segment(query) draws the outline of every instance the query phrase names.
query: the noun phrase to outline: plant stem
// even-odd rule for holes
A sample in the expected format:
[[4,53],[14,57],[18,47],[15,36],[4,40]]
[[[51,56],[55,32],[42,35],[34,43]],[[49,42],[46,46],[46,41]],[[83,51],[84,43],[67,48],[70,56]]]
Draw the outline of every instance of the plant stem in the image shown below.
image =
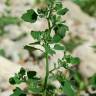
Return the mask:
[[[46,65],[46,72],[44,84],[44,92],[43,96],[47,96],[47,86],[49,74],[49,72],[50,74],[49,69],[48,57],[48,53],[45,47],[45,53]],[[49,31],[51,34],[51,27],[49,17],[50,19],[51,9],[49,12],[48,19],[47,17]],[[48,42],[44,41],[46,42],[44,43],[48,45]]]
[[46,74],[44,84],[44,96],[46,96],[47,85],[49,73],[49,69],[48,58],[48,54],[46,50],[45,54],[46,62]]
[[[49,73],[49,68],[48,57],[48,53],[46,49],[45,47],[45,53],[46,65],[46,74],[44,84],[44,96],[48,96],[45,94],[47,94],[46,90],[47,92],[47,86],[48,78],[50,71]],[[48,19],[47,18],[48,22],[49,32],[51,32],[50,20]],[[49,44],[46,42],[45,40],[45,44]]]

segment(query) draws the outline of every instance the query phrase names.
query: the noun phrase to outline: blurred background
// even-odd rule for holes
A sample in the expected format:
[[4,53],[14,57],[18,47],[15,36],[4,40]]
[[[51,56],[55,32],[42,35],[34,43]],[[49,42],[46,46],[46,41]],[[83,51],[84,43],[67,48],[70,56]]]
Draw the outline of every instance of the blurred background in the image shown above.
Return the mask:
[[[21,17],[23,13],[27,10],[31,8],[35,8],[36,7],[35,2],[35,0],[0,0],[0,96],[7,96],[11,93],[12,87],[8,82],[9,77],[13,75],[14,73],[18,72],[21,67],[22,66],[28,70],[35,70],[40,74],[38,75],[44,76],[44,59],[44,55],[42,52],[38,51],[34,51],[30,54],[24,49],[24,45],[28,44],[34,41],[32,37],[30,35],[30,31],[33,30],[43,30],[47,28],[47,21],[44,19],[40,19],[35,23],[33,24],[27,23],[21,20]],[[79,57],[81,61],[80,65],[79,65],[77,70],[79,70],[83,77],[86,79],[90,77],[94,74],[96,73],[96,0],[61,0],[64,5],[64,7],[68,7],[69,11],[66,15],[61,18],[65,20],[66,20],[66,24],[68,25],[70,30],[66,35],[62,42],[65,46],[68,52],[74,55]],[[61,52],[57,52],[50,60],[51,63],[54,62],[64,54]],[[92,96],[85,93],[83,94],[86,94],[81,96]],[[91,90],[90,92],[95,92],[95,96],[96,96],[96,91]],[[24,84],[20,86],[24,87]]]

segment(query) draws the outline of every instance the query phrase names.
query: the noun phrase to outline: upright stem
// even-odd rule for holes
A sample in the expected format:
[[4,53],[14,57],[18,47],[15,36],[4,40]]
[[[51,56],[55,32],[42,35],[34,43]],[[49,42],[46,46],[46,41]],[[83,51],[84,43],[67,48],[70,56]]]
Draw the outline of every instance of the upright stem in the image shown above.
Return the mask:
[[[48,53],[45,47],[45,53],[46,65],[46,74],[44,84],[44,92],[43,96],[47,96],[47,85],[49,74],[49,72],[50,74],[49,69],[48,57]],[[49,31],[51,34],[51,27],[49,18],[51,13],[51,10],[50,10],[48,18],[47,17]],[[46,42],[44,43],[48,45],[48,42],[44,41]]]
[[48,54],[46,50],[45,54],[46,62],[46,74],[44,84],[44,96],[46,96],[47,85],[49,73],[49,69],[48,58]]
[[[49,73],[49,68],[48,57],[48,53],[45,47],[45,53],[46,65],[46,74],[44,84],[44,96],[48,96],[46,95],[47,91],[46,93],[47,90],[47,86],[48,78],[50,71]],[[48,18],[47,21],[48,19],[48,25],[50,33],[51,31],[50,27],[51,28],[50,26],[50,22]],[[48,44],[45,40],[45,44],[47,44],[48,46]]]

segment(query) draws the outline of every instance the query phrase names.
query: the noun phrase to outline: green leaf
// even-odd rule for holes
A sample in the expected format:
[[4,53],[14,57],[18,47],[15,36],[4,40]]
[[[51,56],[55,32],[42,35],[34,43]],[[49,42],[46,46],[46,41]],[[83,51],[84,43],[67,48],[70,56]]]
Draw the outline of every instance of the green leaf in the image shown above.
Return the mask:
[[37,86],[33,87],[29,86],[29,90],[32,91],[33,94],[41,94],[42,90],[39,86],[39,88],[35,87]]
[[55,51],[51,49],[49,49],[48,52],[50,55],[54,55],[55,53]]
[[22,68],[19,70],[21,71],[16,74],[15,75],[15,76],[10,78],[9,81],[10,84],[14,85],[15,84],[19,84],[23,82],[24,82],[24,78],[22,78],[26,75],[25,70],[26,69]]
[[17,85],[18,84],[19,84],[23,82],[20,78],[18,74],[15,74],[14,79]]
[[33,50],[37,50],[31,46],[25,45],[24,48],[25,49],[29,51],[30,52],[35,51]]
[[68,96],[75,96],[75,93],[69,81],[67,80],[65,80],[65,81],[61,83],[63,92]]
[[55,51],[50,48],[50,45],[46,45],[48,44],[44,45],[45,50],[49,53],[47,54],[54,55],[55,53]]
[[16,88],[13,93],[14,94],[9,95],[12,96],[26,96],[26,94],[18,87],[16,87]]
[[12,78],[9,78],[9,83],[13,85],[16,84],[15,79],[14,81],[14,77],[10,77]]
[[48,15],[48,9],[46,8],[40,8],[42,9],[38,9],[37,11],[39,15],[40,18],[42,18]]
[[58,35],[56,34],[53,36],[52,43],[56,43],[60,42],[62,38]]
[[40,44],[40,41],[35,42],[31,43],[28,45],[33,45]]
[[30,54],[31,52],[36,50],[40,50],[40,49],[27,45],[25,45],[24,48],[25,49],[29,51]]
[[29,80],[29,84],[28,89],[29,90],[33,93],[31,94],[41,94],[42,90],[42,87],[39,86],[39,81],[34,79],[30,79],[32,80]]
[[78,57],[75,57],[71,58],[71,64],[80,64],[80,59]]
[[96,88],[96,74],[94,74],[89,80],[90,84],[93,88]]
[[31,36],[35,39],[40,40],[41,38],[42,32],[38,31],[40,32],[35,31],[31,31]]
[[62,39],[65,35],[67,30],[68,31],[69,30],[67,26],[63,24],[59,24],[55,26],[57,27],[54,28],[56,34],[58,34]]
[[36,12],[32,9],[26,11],[28,12],[22,15],[24,16],[21,17],[24,21],[32,23],[36,22],[38,16]]
[[65,55],[65,60],[66,58],[67,63],[76,64],[80,64],[80,59],[77,57],[73,57],[70,55]]
[[57,20],[55,19],[57,19],[56,16],[57,15],[52,15],[50,18],[53,25],[55,25]]
[[55,44],[54,49],[57,50],[64,50],[65,49],[64,46],[59,45],[61,44]]
[[23,68],[21,68],[19,73],[18,74],[22,76],[26,75],[25,74],[25,69]]
[[71,63],[71,60],[72,56],[70,55],[65,55],[65,57],[64,57],[67,62],[67,63]]
[[65,15],[69,10],[67,8],[63,8],[65,9],[62,9],[58,11],[57,12],[58,15]]
[[28,78],[30,79],[34,78],[35,75],[36,77],[36,71],[28,71],[27,74]]
[[62,9],[63,6],[61,2],[57,2],[55,6],[55,10],[59,10]]

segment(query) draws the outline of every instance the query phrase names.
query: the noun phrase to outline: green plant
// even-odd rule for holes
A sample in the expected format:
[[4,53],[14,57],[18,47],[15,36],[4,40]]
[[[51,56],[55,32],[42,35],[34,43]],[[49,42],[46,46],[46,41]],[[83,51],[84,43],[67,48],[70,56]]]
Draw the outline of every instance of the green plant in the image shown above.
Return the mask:
[[[21,84],[22,83],[26,83],[27,87],[23,90],[22,90],[18,87],[16,87],[16,88],[10,96],[27,96],[27,94],[31,94],[34,96],[57,96],[59,93],[62,94],[69,96],[77,96],[78,92],[77,88],[81,89],[84,88],[83,84],[82,85],[83,87],[81,87],[81,83],[82,78],[80,76],[79,72],[76,71],[73,66],[74,66],[80,63],[80,59],[76,57],[74,57],[67,53],[66,49],[62,43],[61,42],[62,40],[65,36],[67,31],[69,30],[65,23],[66,22],[61,20],[62,16],[66,14],[68,10],[68,9],[63,7],[62,2],[59,0],[45,0],[47,1],[42,1],[44,6],[41,7],[36,10],[32,9],[27,10],[27,11],[22,17],[23,20],[30,23],[35,23],[38,19],[39,18],[44,18],[47,20],[48,24],[48,28],[44,31],[31,31],[31,35],[36,41],[37,42],[33,42],[23,47],[26,49],[31,53],[34,50],[38,50],[43,51],[46,62],[46,66],[45,71],[46,69],[45,78],[42,78],[37,76],[37,72],[33,71],[28,71],[23,68],[21,68],[21,70],[8,80],[13,85]],[[59,58],[56,64],[54,64],[54,68],[51,70],[50,71],[49,57],[54,55],[58,49],[59,52],[60,51],[61,51],[65,54],[64,55],[60,60]],[[60,87],[58,88],[54,85],[51,83],[56,80],[60,83]],[[66,73],[64,75],[63,72],[58,70],[59,69],[62,67],[66,69]],[[36,48],[32,45],[38,45],[42,46],[44,50],[37,48]],[[76,85],[75,87],[73,80],[72,82],[71,77],[75,79],[78,84],[78,86]],[[51,46],[52,44],[53,46],[53,47]],[[55,71],[57,72],[54,72]]]

